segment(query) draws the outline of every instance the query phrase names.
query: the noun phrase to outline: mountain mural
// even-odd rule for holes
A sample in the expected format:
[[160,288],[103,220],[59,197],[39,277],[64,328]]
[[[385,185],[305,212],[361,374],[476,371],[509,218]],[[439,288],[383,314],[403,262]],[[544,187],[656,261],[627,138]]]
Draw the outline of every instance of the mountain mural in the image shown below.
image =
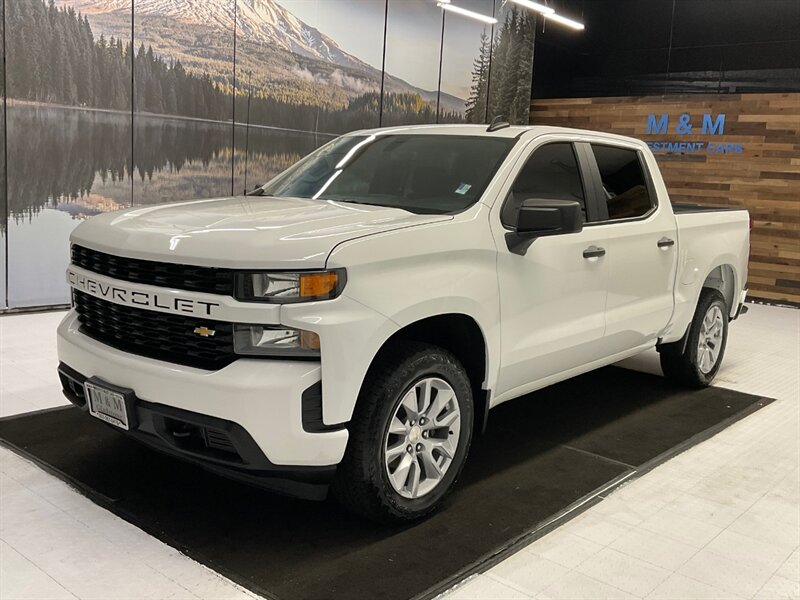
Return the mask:
[[[445,73],[462,80],[465,99],[444,94],[437,115],[436,92],[421,85],[433,87],[438,66],[438,13],[432,0],[392,0],[388,38],[391,61],[381,96],[380,41],[384,32],[383,0],[302,0],[321,11],[314,20],[298,1],[282,0],[134,0],[119,0],[11,0],[3,3],[5,20],[5,158],[8,220],[0,218],[0,239],[7,235],[8,255],[0,242],[0,275],[5,265],[9,288],[0,276],[0,304],[6,295],[10,307],[49,305],[70,301],[61,276],[69,259],[69,232],[78,218],[124,206],[138,206],[240,193],[266,181],[337,134],[365,128],[438,122],[484,123],[498,114],[515,123],[526,123],[529,110],[534,20],[512,3],[496,2],[498,23],[493,29],[474,26],[465,34],[456,21],[446,21]],[[335,5],[343,16],[339,22],[322,15]],[[233,78],[234,12],[236,16],[236,74]],[[355,40],[359,52],[347,52]],[[471,61],[452,62],[455,55]],[[308,23],[326,23],[319,30]],[[230,124],[235,107],[236,127]],[[358,41],[349,36],[369,35]]]
[[[365,63],[343,51],[332,39],[306,24],[273,0],[238,0],[237,11],[237,30],[241,39],[266,43],[277,49],[288,51],[310,58],[326,61],[347,68],[369,68]],[[233,0],[137,0],[135,7],[137,16],[162,18],[172,22],[214,29],[228,36],[232,29],[234,6]],[[93,16],[122,13],[123,18],[130,19],[131,0],[59,0],[57,4],[71,6],[80,12]]]
[[[239,0],[235,7],[234,0],[135,0],[135,25],[136,45],[152,46],[157,53],[181,62],[185,68],[208,73],[221,84],[230,84],[234,14],[236,10],[237,50],[237,70],[241,81],[247,81],[267,96],[284,98],[290,94],[294,101],[338,109],[346,107],[349,100],[361,94],[380,91],[381,71],[342,49],[333,39],[302,21],[274,0]],[[56,6],[70,7],[88,17],[96,34],[130,40],[131,18],[131,0],[56,0]],[[437,90],[423,90],[387,72],[384,86],[388,92],[419,95],[425,101],[436,102]],[[443,110],[460,114],[465,111],[465,100],[442,92],[440,101]]]

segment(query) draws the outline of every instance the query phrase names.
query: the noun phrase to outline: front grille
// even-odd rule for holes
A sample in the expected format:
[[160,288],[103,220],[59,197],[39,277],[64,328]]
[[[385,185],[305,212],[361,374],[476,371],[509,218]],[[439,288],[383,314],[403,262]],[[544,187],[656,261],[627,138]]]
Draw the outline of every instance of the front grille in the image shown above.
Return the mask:
[[232,295],[234,287],[234,270],[228,269],[196,266],[152,261],[115,256],[73,244],[71,254],[72,263],[87,270],[116,279],[155,286],[224,295]]
[[[82,333],[96,340],[125,352],[178,364],[210,370],[215,370],[226,366],[235,360],[233,349],[233,324],[123,306],[74,290],[74,301]],[[194,333],[194,328],[205,327],[215,331],[214,336],[204,337]]]

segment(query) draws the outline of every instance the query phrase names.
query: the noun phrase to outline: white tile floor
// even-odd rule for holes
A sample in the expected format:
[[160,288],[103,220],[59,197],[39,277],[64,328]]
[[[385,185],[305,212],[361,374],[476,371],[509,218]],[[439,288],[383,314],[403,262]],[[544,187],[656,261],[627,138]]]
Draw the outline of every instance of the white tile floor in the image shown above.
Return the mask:
[[[800,597],[800,311],[752,305],[750,313],[732,326],[730,344],[718,385],[779,399],[774,403],[620,489],[594,507],[483,574],[473,577],[446,595],[452,599],[535,598],[772,599]],[[0,448],[0,600],[31,598],[253,598],[252,594],[88,501],[63,483],[9,451]],[[55,373],[54,331],[62,313],[0,316],[0,416],[46,408],[63,403]],[[658,373],[657,358],[653,352],[625,362],[630,367]]]
[[[800,354],[800,311],[755,305],[743,319],[731,325],[730,344],[716,385],[773,398],[777,401],[642,477],[624,485],[607,499],[495,567],[451,591],[449,598],[661,598],[679,599],[702,598],[800,598]],[[656,353],[648,353],[624,362],[623,366],[659,373]]]

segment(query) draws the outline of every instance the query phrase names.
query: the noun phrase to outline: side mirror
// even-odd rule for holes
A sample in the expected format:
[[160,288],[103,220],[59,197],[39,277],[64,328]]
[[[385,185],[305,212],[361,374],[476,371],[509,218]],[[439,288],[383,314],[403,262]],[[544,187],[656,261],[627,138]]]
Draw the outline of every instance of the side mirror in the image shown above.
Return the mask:
[[580,204],[574,201],[531,199],[527,199],[522,202],[519,210],[516,231],[517,237],[532,238],[581,232],[583,227],[583,219]]

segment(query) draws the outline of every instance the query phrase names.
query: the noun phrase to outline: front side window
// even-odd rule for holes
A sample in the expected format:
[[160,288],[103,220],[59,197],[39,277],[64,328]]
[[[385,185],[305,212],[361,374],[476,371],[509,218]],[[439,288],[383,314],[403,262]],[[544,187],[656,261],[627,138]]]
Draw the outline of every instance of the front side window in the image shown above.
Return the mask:
[[462,211],[477,202],[515,142],[513,139],[476,136],[416,134],[344,136],[320,148],[263,186],[262,195],[308,198],[401,208],[416,213],[450,213]]
[[608,220],[614,220],[640,217],[647,214],[653,206],[645,179],[638,151],[610,146],[592,144],[591,146],[601,177],[603,192],[608,209]]
[[580,203],[585,221],[586,217],[585,197],[580,172],[572,143],[559,143],[547,143],[537,148],[527,161],[515,180],[510,193],[501,212],[501,222],[508,227],[515,227],[517,223],[517,215],[522,202],[527,199],[576,201]]

